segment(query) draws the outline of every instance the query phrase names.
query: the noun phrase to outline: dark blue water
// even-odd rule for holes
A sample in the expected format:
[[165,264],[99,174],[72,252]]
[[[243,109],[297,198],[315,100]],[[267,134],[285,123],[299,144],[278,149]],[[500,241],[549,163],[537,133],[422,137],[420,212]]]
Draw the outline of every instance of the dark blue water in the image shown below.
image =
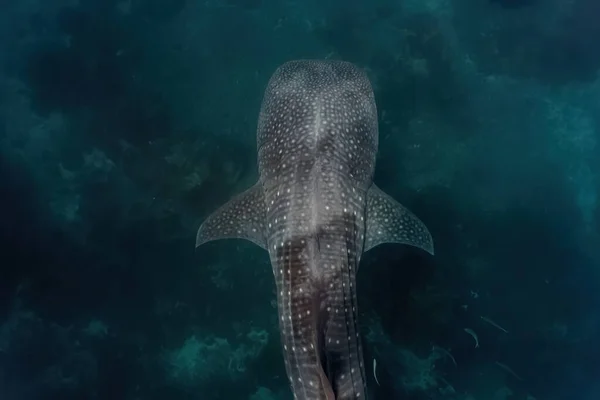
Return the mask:
[[9,400],[160,399],[291,400],[280,349],[273,279],[266,253],[244,241],[223,241],[194,251],[194,236],[200,221],[221,204],[257,179],[255,136],[258,111],[267,80],[279,64],[298,57],[348,60],[366,69],[374,88],[380,116],[380,142],[375,183],[418,215],[433,232],[437,256],[396,245],[383,245],[364,256],[359,274],[359,303],[371,399],[526,400],[598,400],[600,396],[600,213],[597,202],[600,185],[600,23],[600,3],[594,0],[434,0],[316,1],[216,0],[50,0],[41,2],[9,0],[0,4],[0,249],[0,398]]

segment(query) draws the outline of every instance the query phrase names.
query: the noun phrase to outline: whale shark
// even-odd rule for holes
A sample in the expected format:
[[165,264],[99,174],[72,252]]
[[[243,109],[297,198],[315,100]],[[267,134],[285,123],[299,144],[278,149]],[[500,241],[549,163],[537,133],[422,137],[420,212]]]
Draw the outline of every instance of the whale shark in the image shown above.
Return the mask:
[[332,60],[294,60],[277,67],[266,87],[257,123],[258,182],[217,209],[199,227],[196,238],[196,247],[213,240],[232,238],[246,239],[268,251],[277,288],[277,305],[282,349],[286,372],[295,400],[340,400],[368,398],[361,339],[358,326],[357,273],[361,256],[367,251],[383,243],[397,243],[416,247],[434,255],[433,239],[426,226],[410,211],[372,183],[378,146],[378,119],[373,89],[365,72],[352,63]]

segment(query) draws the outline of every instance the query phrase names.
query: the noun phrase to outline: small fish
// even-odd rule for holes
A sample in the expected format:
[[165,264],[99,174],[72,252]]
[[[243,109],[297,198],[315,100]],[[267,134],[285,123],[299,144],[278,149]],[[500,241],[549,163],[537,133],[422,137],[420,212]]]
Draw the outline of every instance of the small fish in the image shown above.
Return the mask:
[[455,366],[457,366],[457,363],[455,359],[449,351],[441,347],[436,346],[434,345],[432,349],[433,352],[438,351],[445,355],[451,359]]
[[373,374],[376,382],[380,387],[380,384],[378,380],[376,371],[377,365],[376,359],[374,357],[373,359]]
[[481,319],[491,325],[507,334],[509,333],[507,330],[500,326],[492,320],[487,317],[481,316],[480,317]]
[[472,336],[475,341],[475,348],[477,348],[479,347],[479,343],[477,334],[471,329],[469,328],[465,328],[464,331],[468,334]]
[[502,369],[507,372],[514,377],[520,381],[524,380],[518,375],[509,367],[505,364],[496,361],[495,364]]

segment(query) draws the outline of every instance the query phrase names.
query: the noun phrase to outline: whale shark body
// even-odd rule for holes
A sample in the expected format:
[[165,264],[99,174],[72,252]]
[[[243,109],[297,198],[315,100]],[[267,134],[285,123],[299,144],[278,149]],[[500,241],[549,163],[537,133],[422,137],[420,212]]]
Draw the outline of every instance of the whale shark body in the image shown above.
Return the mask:
[[374,185],[372,181],[378,144],[377,112],[373,92],[366,74],[351,63],[327,60],[300,60],[285,63],[276,70],[267,85],[258,121],[257,136],[259,180],[254,186],[232,199],[207,218],[197,231],[196,246],[215,239],[240,238],[250,240],[268,251],[276,283],[279,321],[285,366],[294,398],[301,400],[341,400],[367,398],[366,378],[357,318],[358,314],[356,278],[360,259],[363,253],[380,244],[390,242],[413,245],[433,254],[433,241],[428,229],[417,217]]

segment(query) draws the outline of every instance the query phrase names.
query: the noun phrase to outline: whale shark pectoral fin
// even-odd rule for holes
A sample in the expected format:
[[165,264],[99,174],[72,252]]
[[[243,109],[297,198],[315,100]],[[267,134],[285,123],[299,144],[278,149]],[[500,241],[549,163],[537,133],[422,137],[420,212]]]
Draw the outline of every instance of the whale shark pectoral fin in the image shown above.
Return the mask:
[[259,182],[249,189],[233,198],[210,215],[202,224],[198,230],[196,238],[196,247],[210,241],[229,238],[236,238],[249,240],[265,249],[267,248],[265,231],[266,211],[262,186]]
[[373,184],[369,190],[367,196],[366,227],[366,235],[364,249],[364,253],[382,243],[397,243],[411,245],[422,249],[433,255],[434,253],[434,246],[432,237],[425,224],[421,221],[410,211]]

